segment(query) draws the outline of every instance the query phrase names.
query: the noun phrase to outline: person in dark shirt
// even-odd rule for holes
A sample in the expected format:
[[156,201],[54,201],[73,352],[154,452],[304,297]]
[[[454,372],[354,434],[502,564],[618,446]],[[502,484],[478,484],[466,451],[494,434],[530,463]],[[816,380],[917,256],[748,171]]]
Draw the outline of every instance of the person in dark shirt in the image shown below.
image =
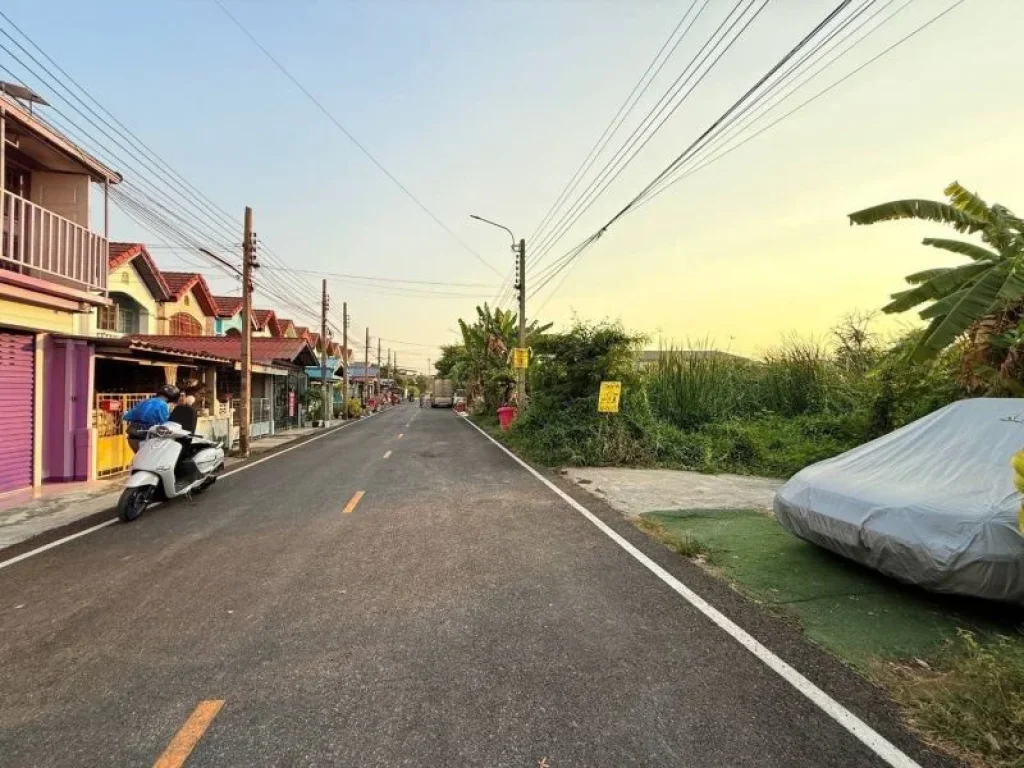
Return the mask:
[[179,399],[178,403],[170,413],[168,420],[179,424],[187,431],[194,434],[197,426],[197,413],[194,407],[195,397],[192,395],[187,395]]

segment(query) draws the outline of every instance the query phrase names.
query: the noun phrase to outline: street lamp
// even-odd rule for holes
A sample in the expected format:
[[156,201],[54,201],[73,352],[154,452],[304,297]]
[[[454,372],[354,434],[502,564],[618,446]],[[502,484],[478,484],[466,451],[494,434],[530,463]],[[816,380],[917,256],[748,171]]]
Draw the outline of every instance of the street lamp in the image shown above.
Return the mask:
[[[509,234],[512,240],[512,248],[517,257],[517,265],[518,279],[516,286],[518,293],[518,348],[524,348],[526,344],[526,291],[526,245],[525,240],[521,239],[517,242],[513,232],[506,226],[474,214],[469,214],[471,218],[504,230]],[[520,412],[524,411],[526,406],[526,393],[525,370],[518,367],[516,371],[517,377],[517,405]]]
[[482,217],[474,214],[470,214],[470,218],[480,221],[504,230],[509,233],[513,243],[513,247],[515,247],[516,241],[515,237],[511,230],[503,225]]

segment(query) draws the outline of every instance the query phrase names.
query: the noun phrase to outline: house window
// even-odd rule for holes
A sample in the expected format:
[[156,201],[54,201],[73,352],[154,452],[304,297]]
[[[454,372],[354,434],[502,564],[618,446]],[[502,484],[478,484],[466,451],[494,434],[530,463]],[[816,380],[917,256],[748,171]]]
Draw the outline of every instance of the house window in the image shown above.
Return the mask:
[[187,313],[177,313],[170,318],[170,325],[169,332],[171,335],[184,336],[202,336],[202,326],[197,320]]
[[118,324],[117,331],[124,334],[136,334],[140,332],[139,323],[139,313],[137,309],[133,307],[118,306]]
[[97,325],[98,329],[113,332],[118,330],[118,308],[116,304],[108,306],[100,306],[98,310]]

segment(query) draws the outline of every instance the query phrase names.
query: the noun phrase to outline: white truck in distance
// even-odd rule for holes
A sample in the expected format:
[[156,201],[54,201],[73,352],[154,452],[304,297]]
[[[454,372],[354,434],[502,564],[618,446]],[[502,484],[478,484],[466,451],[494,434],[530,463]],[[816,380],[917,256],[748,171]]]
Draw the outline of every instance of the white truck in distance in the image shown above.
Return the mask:
[[454,395],[454,382],[449,379],[437,378],[433,380],[431,399],[431,407],[452,407]]

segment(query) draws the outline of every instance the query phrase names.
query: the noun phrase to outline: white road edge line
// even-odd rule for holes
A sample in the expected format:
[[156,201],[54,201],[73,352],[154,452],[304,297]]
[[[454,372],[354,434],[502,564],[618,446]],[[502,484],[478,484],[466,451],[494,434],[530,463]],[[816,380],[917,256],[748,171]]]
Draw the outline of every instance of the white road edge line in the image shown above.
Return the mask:
[[[2,569],[81,537],[87,535],[118,522],[118,518],[112,518],[99,524],[59,539],[1,562],[0,569]],[[220,475],[218,479],[223,479],[232,475],[246,470],[257,465],[350,427],[368,420],[384,412],[377,412],[357,421],[344,424],[292,446],[285,448],[270,455],[231,470]],[[158,506],[164,502],[158,502],[152,506]]]
[[747,632],[656,563],[585,507],[471,421],[465,421],[561,498],[667,585],[812,702],[888,764],[896,768],[921,768],[918,764],[853,713],[818,687]]

